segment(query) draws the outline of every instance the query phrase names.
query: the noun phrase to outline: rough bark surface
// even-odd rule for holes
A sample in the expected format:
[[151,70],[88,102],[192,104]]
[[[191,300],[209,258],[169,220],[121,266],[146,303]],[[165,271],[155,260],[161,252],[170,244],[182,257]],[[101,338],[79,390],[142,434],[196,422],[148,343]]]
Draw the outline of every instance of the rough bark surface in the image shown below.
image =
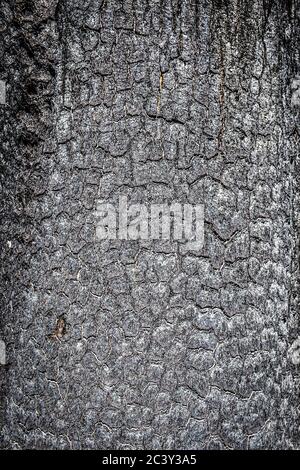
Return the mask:
[[[299,9],[296,1],[115,0],[13,0],[1,2],[0,22],[1,44],[0,78],[7,83],[7,97],[1,113],[1,332],[7,347],[8,364],[1,368],[1,394],[2,444],[4,448],[205,449],[299,448],[299,365],[293,365],[288,351],[299,334],[298,284],[299,252],[299,173],[297,120],[300,106],[292,95],[299,71]],[[205,247],[198,253],[187,253],[183,244],[172,242],[95,241],[95,211],[97,199],[112,201],[125,194],[133,201],[150,202],[176,201],[205,204]],[[60,316],[66,320],[66,333],[58,342],[49,338]]]

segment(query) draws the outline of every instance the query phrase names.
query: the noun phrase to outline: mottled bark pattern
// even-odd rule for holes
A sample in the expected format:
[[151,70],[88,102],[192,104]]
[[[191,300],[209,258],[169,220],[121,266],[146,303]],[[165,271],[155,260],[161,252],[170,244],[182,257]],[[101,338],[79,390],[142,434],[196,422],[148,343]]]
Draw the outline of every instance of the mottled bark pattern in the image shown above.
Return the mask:
[[[6,106],[1,105],[1,277],[2,333],[7,345],[8,365],[1,368],[2,404],[2,443],[5,448],[196,449],[299,448],[299,367],[291,362],[288,351],[299,332],[297,297],[299,211],[298,106],[292,102],[292,83],[298,75],[299,8],[295,1],[229,0],[117,0],[11,0],[1,2],[0,24],[1,42],[0,78],[7,83]],[[98,198],[116,202],[119,195],[127,195],[132,201],[149,202],[175,201],[205,204],[205,246],[199,253],[188,253],[180,243],[117,241],[95,242],[95,209]],[[61,318],[66,323],[57,341],[49,338]]]

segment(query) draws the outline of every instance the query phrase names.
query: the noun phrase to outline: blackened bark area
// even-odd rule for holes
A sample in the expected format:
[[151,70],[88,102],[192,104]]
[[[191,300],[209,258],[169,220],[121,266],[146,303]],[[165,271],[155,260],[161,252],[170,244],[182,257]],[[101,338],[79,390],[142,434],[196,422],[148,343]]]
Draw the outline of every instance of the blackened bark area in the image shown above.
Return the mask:
[[[1,45],[0,78],[7,82],[7,103],[1,106],[1,270],[2,336],[6,340],[8,365],[0,370],[2,385],[2,441],[5,448],[129,448],[162,449],[299,448],[299,365],[294,365],[288,351],[299,333],[297,288],[299,241],[299,185],[297,84],[299,80],[299,7],[296,1],[158,1],[10,0],[1,5]],[[205,247],[198,253],[186,252],[182,243],[126,241],[95,242],[95,210],[97,200],[117,201],[120,194],[140,203],[181,202],[205,205]],[[66,322],[65,335],[53,341],[53,331],[60,317]]]

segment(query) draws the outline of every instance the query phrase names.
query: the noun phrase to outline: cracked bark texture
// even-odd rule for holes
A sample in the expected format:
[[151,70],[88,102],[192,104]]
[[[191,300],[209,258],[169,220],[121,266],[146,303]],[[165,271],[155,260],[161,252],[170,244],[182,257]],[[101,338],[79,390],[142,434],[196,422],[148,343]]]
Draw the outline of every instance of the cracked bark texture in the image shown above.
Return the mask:
[[[113,0],[10,0],[1,2],[1,49],[0,78],[7,83],[6,105],[1,107],[1,312],[1,330],[7,346],[8,365],[1,368],[2,446],[6,448],[69,449],[274,449],[299,448],[299,367],[291,362],[288,351],[299,332],[298,288],[299,214],[298,106],[291,106],[292,82],[299,72],[299,9],[296,1]],[[131,201],[150,202],[176,201],[205,204],[205,247],[197,253],[189,253],[176,242],[95,241],[95,210],[97,200],[117,201],[119,195],[128,195]],[[60,316],[66,320],[66,334],[57,342],[48,338]]]

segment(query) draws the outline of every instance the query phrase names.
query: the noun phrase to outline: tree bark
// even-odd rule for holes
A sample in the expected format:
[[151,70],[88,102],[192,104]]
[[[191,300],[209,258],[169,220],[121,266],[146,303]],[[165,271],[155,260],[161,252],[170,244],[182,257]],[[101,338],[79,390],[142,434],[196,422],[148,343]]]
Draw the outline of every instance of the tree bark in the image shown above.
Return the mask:
[[[11,0],[1,3],[1,79],[6,82],[6,103],[1,106],[1,278],[0,290],[2,303],[1,332],[7,348],[7,365],[0,366],[2,398],[2,444],[4,448],[70,449],[276,449],[299,448],[299,365],[290,354],[299,334],[298,276],[299,270],[299,169],[297,120],[299,116],[299,5],[297,1],[195,0],[36,0]],[[167,241],[95,240],[97,199],[116,203],[120,194],[140,203],[175,202],[205,205],[205,246],[196,253],[187,251],[182,243]],[[55,327],[60,317],[65,323],[65,334],[55,338]]]

